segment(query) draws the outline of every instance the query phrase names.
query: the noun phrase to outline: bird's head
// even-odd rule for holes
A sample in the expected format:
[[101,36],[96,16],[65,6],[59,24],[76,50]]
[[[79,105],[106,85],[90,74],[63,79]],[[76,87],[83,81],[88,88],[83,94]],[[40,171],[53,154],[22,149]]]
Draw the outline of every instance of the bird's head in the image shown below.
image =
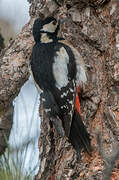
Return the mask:
[[42,20],[39,18],[34,21],[33,30],[33,34],[35,42],[45,42],[46,40],[46,44],[49,40],[49,42],[52,41],[53,38],[57,38],[57,36],[59,29],[60,24],[59,21],[58,21],[53,17],[49,17],[47,18],[43,20]]

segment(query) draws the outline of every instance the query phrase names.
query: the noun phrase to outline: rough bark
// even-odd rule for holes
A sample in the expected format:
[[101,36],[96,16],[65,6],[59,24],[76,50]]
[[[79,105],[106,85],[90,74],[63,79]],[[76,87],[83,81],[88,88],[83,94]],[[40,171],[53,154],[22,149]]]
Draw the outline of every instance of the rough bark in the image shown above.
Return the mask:
[[12,126],[12,117],[13,111],[12,102],[19,92],[21,87],[28,78],[29,74],[28,69],[28,64],[29,58],[33,44],[33,39],[31,35],[32,23],[32,19],[23,29],[21,33],[19,34],[15,40],[16,41],[11,41],[8,46],[8,47],[3,50],[0,55],[0,154],[3,153],[5,148],[7,144],[7,140],[6,140],[9,136],[10,131]]
[[[60,34],[73,44],[78,49],[87,65],[87,71],[88,79],[87,84],[82,86],[81,101],[81,110],[84,121],[90,134],[92,147],[92,153],[90,158],[85,152],[82,152],[82,157],[79,163],[76,153],[66,138],[59,137],[52,123],[44,112],[42,105],[40,109],[42,117],[41,128],[41,134],[39,144],[41,163],[39,173],[36,179],[48,180],[79,179],[87,180],[100,179],[113,180],[119,179],[119,172],[118,168],[119,164],[119,141],[119,64],[119,1],[113,0],[95,0],[97,1],[89,0],[88,1],[82,0],[58,0],[60,1],[54,0],[30,0],[31,4],[30,11],[31,20],[23,29],[14,42],[12,42],[1,57],[0,64],[0,113],[1,117],[4,117],[4,113],[8,110],[9,105],[18,93],[21,87],[28,77],[28,68],[27,64],[33,43],[33,39],[31,33],[32,24],[35,17],[45,17],[52,14],[59,18],[63,16],[68,16],[68,20],[63,26]],[[3,122],[3,118],[0,118],[0,126]]]
[[[78,161],[76,153],[66,138],[59,137],[52,123],[44,112],[41,104],[41,113],[42,117],[41,128],[41,134],[39,143],[41,163],[39,173],[36,179],[48,180],[82,179],[90,180],[97,179],[102,179],[106,180],[111,179],[119,179],[118,161],[119,157],[119,149],[118,151],[119,143],[119,102],[119,52],[119,36],[118,32],[119,26],[119,10],[118,12],[119,2],[113,0],[111,1],[87,1],[66,1],[62,5],[62,1],[58,1],[59,10],[55,16],[60,17],[64,14],[69,17],[62,29],[61,34],[76,47],[77,47],[88,66],[87,70],[88,80],[87,84],[82,86],[81,101],[81,110],[85,125],[86,125],[91,137],[92,151],[91,158],[86,153],[82,152],[82,157],[80,162]],[[42,13],[46,11],[42,9]]]
[[[6,139],[8,138],[12,124],[12,106],[10,106],[8,111],[7,112],[6,114],[5,112],[5,116],[2,116],[2,123],[0,127],[0,155],[4,152],[5,148],[7,145]],[[5,47],[4,43],[4,39],[1,33],[0,36],[0,54],[1,52]]]

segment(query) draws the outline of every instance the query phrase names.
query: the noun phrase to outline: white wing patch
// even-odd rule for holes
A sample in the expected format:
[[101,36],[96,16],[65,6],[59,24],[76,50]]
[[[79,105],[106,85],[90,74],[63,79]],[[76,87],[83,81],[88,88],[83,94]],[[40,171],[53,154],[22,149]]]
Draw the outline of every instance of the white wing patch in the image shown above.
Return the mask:
[[86,83],[87,79],[86,74],[85,64],[82,57],[81,56],[77,49],[72,46],[72,45],[67,43],[67,41],[63,40],[64,41],[59,41],[65,44],[70,47],[75,57],[77,71],[76,78],[76,85],[79,86],[81,82]]
[[57,56],[54,58],[53,69],[53,74],[56,81],[56,87],[59,89],[63,88],[61,87],[66,87],[69,81],[68,80],[68,69],[67,65],[69,62],[69,57],[64,47],[61,47],[59,51],[56,52]]
[[85,65],[83,59],[80,54],[76,49],[72,47],[73,48],[71,48],[75,57],[76,63],[77,72],[76,77],[76,82],[77,86],[80,85],[81,82],[86,83],[87,79],[86,74]]

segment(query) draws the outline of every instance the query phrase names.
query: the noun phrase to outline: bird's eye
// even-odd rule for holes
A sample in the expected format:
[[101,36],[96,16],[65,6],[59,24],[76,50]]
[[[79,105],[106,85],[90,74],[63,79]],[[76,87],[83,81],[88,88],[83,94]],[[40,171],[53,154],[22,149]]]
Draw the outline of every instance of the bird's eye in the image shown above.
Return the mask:
[[55,19],[52,23],[54,24],[52,25],[57,25],[55,24],[57,23]]

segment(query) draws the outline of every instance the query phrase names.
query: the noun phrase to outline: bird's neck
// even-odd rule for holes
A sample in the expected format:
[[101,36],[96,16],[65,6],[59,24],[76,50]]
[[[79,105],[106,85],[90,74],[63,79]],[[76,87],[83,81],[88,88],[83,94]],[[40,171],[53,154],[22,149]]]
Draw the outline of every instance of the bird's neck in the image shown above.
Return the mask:
[[65,39],[63,38],[59,37],[58,38],[56,33],[51,33],[45,32],[47,33],[43,32],[39,32],[41,33],[37,33],[34,35],[34,39],[36,43],[40,43],[38,42],[43,43],[48,43],[60,41]]
[[53,40],[58,38],[56,36],[52,34],[53,35],[46,33],[41,33],[40,42],[43,43],[49,43],[55,41]]

